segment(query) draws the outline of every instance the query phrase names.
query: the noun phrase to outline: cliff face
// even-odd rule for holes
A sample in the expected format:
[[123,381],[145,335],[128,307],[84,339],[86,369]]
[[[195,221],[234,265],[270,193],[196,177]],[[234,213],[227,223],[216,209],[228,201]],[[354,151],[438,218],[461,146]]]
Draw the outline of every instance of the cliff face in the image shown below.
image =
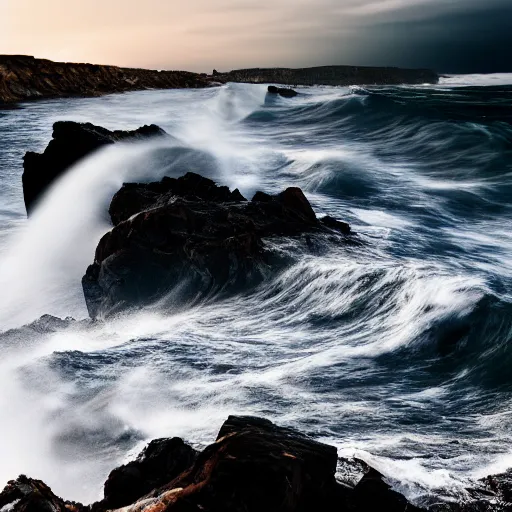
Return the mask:
[[212,85],[212,80],[204,75],[182,71],[163,71],[123,68],[112,66],[85,64],[62,63],[25,56],[0,55],[0,104],[5,104],[34,99],[53,98],[73,96],[96,96],[111,93],[156,88],[192,88],[207,87]]
[[214,71],[215,78],[224,82],[269,83],[276,83],[290,85],[325,85],[338,86],[379,84],[378,85],[438,83],[439,77],[436,72],[426,69],[404,69],[387,67],[324,66],[320,67],[291,69],[287,68],[261,68],[234,70],[227,73],[218,73]]

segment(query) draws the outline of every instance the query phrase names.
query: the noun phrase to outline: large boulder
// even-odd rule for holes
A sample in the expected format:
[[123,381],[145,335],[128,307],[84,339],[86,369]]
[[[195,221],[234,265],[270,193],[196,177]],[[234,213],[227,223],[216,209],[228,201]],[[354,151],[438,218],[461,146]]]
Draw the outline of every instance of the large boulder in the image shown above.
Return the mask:
[[313,510],[331,511],[336,495],[335,473],[337,462],[337,452],[335,448],[312,440],[292,430],[281,428],[266,420],[248,417],[230,417],[222,427],[215,443],[207,447],[198,457],[191,469],[151,496],[158,501],[168,501],[167,510],[204,510],[232,512],[285,512]]
[[[412,505],[401,495],[393,491],[383,481],[361,490],[359,486],[364,485],[366,475],[355,488],[342,485],[337,482],[335,476],[338,460],[336,448],[316,441],[294,430],[277,426],[269,421],[261,418],[232,416],[223,424],[215,443],[204,449],[189,469],[163,487],[155,490],[125,509],[124,512],[156,511],[223,512],[337,512],[341,511],[368,512],[383,510],[394,512],[412,512],[421,510]],[[376,492],[377,501],[371,499],[368,493]],[[368,468],[369,473],[375,470]]]
[[159,300],[162,305],[166,297],[174,305],[219,293],[232,293],[246,289],[257,284],[282,262],[264,243],[265,239],[279,237],[299,238],[306,234],[330,233],[343,237],[350,231],[347,224],[324,223],[317,218],[308,201],[300,189],[292,187],[275,196],[258,192],[251,201],[247,201],[238,190],[232,191],[196,174],[188,173],[179,179],[165,178],[160,183],[140,184],[125,184],[113,199],[109,211],[115,227],[102,238],[97,247],[94,262],[88,269],[82,281],[84,293],[91,318],[103,317],[122,310],[147,305]]
[[155,125],[144,126],[136,130],[130,131],[110,131],[104,128],[88,123],[79,123],[68,121],[62,121],[54,123],[53,130],[53,137],[43,153],[27,152],[24,158],[24,172],[22,177],[24,197],[27,214],[31,211],[41,196],[54,181],[65,173],[68,168],[101,147],[122,141],[137,140],[142,140],[150,137],[167,135],[162,129]]

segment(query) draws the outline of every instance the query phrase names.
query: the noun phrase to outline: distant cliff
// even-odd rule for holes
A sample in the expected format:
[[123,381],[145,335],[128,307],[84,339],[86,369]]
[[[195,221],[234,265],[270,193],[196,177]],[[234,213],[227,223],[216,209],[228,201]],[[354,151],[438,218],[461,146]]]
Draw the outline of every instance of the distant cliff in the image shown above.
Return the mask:
[[5,104],[34,99],[52,98],[78,96],[97,96],[110,93],[156,88],[164,89],[175,88],[192,88],[207,87],[212,84],[212,79],[204,75],[182,71],[163,71],[123,68],[112,66],[85,64],[62,63],[26,56],[0,55],[0,104]]
[[318,67],[293,69],[285,68],[260,68],[235,70],[225,73],[219,73],[214,70],[213,75],[216,80],[227,82],[263,83],[276,83],[290,85],[327,85],[336,86],[380,84],[378,85],[438,83],[439,77],[436,72],[426,69],[403,69],[391,67],[366,67],[344,66],[324,66]]

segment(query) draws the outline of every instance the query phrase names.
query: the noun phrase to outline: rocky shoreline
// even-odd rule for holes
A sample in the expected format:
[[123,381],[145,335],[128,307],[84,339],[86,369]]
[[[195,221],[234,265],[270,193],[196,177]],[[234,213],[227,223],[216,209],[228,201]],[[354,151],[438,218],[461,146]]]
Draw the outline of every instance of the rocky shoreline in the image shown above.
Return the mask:
[[[178,438],[160,439],[152,441],[135,460],[113,470],[104,484],[104,496],[102,500],[87,506],[57,497],[46,484],[23,475],[8,484],[0,495],[0,510],[13,512],[103,512],[110,510],[129,512],[206,512],[271,512],[342,511],[365,512],[384,510],[388,512],[411,512],[420,511],[387,484],[381,474],[361,461],[338,460],[336,448],[313,440],[306,436],[290,429],[279,427],[267,420],[259,418],[231,416],[222,426],[215,442],[199,452]],[[353,485],[337,481],[335,475],[338,463],[356,468],[360,473],[357,484]]]
[[439,77],[435,71],[424,69],[405,69],[386,67],[325,66],[319,67],[294,69],[284,68],[260,68],[236,70],[224,73],[214,71],[212,75],[195,73],[183,71],[151,70],[79,63],[63,63],[21,55],[0,55],[0,107],[31,100],[70,97],[86,97],[149,89],[202,88],[214,86],[229,82],[260,83],[275,83],[287,85],[325,85],[338,86],[379,84],[377,85],[438,83]]
[[64,63],[20,55],[0,55],[0,106],[31,100],[70,97],[102,96],[106,94],[151,89],[202,88],[216,85],[214,80],[206,75],[183,71],[161,71],[77,63]]
[[151,441],[136,459],[113,470],[105,481],[103,499],[90,505],[67,501],[55,495],[44,482],[21,475],[16,480],[10,481],[0,494],[0,512],[105,512],[109,510],[121,512],[374,512],[481,512],[488,511],[503,512],[512,510],[512,473],[498,475],[481,480],[477,489],[469,490],[474,497],[462,503],[443,502],[414,505],[401,494],[395,491],[382,474],[361,460],[339,458],[335,447],[318,442],[292,429],[280,427],[265,419],[246,416],[230,416],[223,424],[214,443],[199,452],[179,438],[165,438]]

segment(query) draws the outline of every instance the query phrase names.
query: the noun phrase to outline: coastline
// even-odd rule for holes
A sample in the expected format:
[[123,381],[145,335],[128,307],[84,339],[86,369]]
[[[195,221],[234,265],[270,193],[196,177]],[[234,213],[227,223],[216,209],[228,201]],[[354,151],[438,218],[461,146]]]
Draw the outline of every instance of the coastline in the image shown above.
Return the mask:
[[0,107],[5,108],[20,102],[32,100],[74,97],[91,97],[124,92],[152,89],[202,88],[218,86],[229,82],[246,83],[276,83],[286,85],[328,85],[339,86],[369,84],[384,85],[401,84],[438,83],[439,77],[435,71],[423,70],[345,66],[327,66],[295,69],[281,68],[256,68],[219,73],[214,70],[212,74],[183,71],[152,70],[80,63],[64,63],[20,55],[0,55]]
[[2,55],[0,59],[0,106],[8,106],[22,101],[71,97],[93,97],[107,94],[150,89],[203,88],[217,85],[207,75],[183,71],[162,71],[78,63],[62,63],[28,56]]

